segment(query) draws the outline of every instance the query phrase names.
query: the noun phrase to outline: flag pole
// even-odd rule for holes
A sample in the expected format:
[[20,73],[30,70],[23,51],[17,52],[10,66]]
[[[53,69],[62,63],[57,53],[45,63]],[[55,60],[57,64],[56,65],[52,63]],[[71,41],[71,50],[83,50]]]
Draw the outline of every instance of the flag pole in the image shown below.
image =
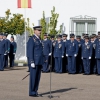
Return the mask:
[[24,27],[25,39],[25,63],[26,61],[26,8],[24,8],[24,14],[25,18],[24,23],[25,24]]

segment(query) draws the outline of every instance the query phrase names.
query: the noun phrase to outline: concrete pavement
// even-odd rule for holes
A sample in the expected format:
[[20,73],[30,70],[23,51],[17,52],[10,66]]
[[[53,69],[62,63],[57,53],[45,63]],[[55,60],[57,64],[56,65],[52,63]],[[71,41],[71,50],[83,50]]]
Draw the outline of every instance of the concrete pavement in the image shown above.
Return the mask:
[[[100,100],[100,76],[92,75],[84,75],[80,74],[72,75],[66,74],[68,73],[60,74],[52,73],[52,95],[55,97],[51,99],[54,100]],[[38,93],[43,95],[43,97],[33,98],[28,96],[29,82],[29,77],[22,81],[22,78],[26,75],[28,74],[27,69],[27,67],[14,67],[16,68],[9,69],[5,69],[5,71],[0,71],[0,100],[51,100],[47,97],[49,96],[50,84],[50,73],[42,73],[40,83],[39,89]]]

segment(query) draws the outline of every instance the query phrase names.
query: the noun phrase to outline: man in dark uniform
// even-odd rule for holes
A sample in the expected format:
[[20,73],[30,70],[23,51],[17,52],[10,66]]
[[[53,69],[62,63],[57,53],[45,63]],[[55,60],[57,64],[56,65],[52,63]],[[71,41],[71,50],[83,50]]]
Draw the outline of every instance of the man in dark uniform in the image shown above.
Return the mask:
[[91,74],[96,74],[96,69],[97,71],[96,64],[95,53],[96,43],[97,39],[96,41],[95,36],[93,33],[90,37],[92,45],[93,46],[92,51],[91,64]]
[[70,34],[70,39],[66,44],[66,55],[68,58],[68,73],[71,74],[75,74],[76,72],[76,59],[78,52],[78,43],[75,39],[75,35],[74,34]]
[[100,35],[98,35],[98,39],[96,43],[95,52],[95,57],[97,65],[97,74],[100,75]]
[[[27,43],[27,57],[28,67],[28,71],[26,72],[30,72],[30,65],[29,54],[28,45],[29,47],[29,40]],[[28,37],[31,38],[31,36]]]
[[83,71],[83,63],[81,57],[82,47],[83,41],[81,40],[81,36],[77,35],[76,37],[76,41],[77,39],[79,49],[78,50],[78,54],[76,58],[76,73],[82,73]]
[[64,52],[63,65],[63,72],[67,72],[68,70],[68,58],[66,56],[66,47],[65,46],[66,42],[68,42],[67,38],[67,34],[63,34],[62,37],[62,38],[64,45]]
[[62,58],[64,58],[64,44],[62,40],[61,41],[62,36],[60,34],[59,36],[58,34],[57,39],[54,49],[54,53],[55,63],[55,72],[58,73],[62,73]]
[[85,33],[82,33],[82,40],[81,38],[82,43],[86,42],[84,41]]
[[7,55],[7,43],[6,43],[4,39],[3,41],[3,35],[4,34],[0,33],[0,71],[3,71],[4,69],[4,65],[5,59],[4,61],[5,57],[3,56]]
[[90,65],[92,54],[92,45],[89,41],[89,36],[85,36],[85,43],[82,44],[82,57],[84,70],[84,75],[89,75],[90,73]]
[[46,37],[48,36],[46,32],[44,35],[44,40],[42,41],[43,49],[43,67],[42,71],[45,72],[49,72],[50,70],[49,66],[49,62],[48,59],[49,61],[49,56],[51,56],[51,41]]
[[7,55],[5,55],[5,62],[4,66],[5,68],[8,67],[8,57],[10,49],[10,42],[7,38],[7,35],[9,34],[5,33],[3,35],[3,39],[4,39],[7,45]]
[[38,92],[39,80],[40,82],[41,71],[43,63],[43,50],[42,43],[40,38],[41,32],[41,28],[43,27],[39,26],[32,27],[34,28],[34,35],[28,40],[29,44],[28,42],[29,57],[30,63],[31,64],[30,71],[30,75],[29,90],[29,96],[38,97],[39,96],[37,90]]
[[51,49],[52,51],[51,56],[49,60],[49,63],[52,64],[51,67],[52,65],[52,69],[50,70],[54,71],[55,61],[53,60],[55,60],[53,56],[54,52],[54,48],[56,41],[54,38],[55,38],[54,35],[52,35],[50,36],[51,44],[52,48]]
[[14,42],[14,38],[15,37],[11,36],[10,41],[10,48],[9,57],[10,63],[10,67],[14,67],[14,61],[17,48],[17,45],[15,41]]

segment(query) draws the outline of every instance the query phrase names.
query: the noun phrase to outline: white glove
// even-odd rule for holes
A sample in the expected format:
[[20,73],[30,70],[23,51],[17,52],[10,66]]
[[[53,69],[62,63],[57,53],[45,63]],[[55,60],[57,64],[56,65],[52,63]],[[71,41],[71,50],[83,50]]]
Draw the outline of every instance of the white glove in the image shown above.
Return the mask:
[[3,54],[6,55],[8,54]]
[[76,55],[78,54],[74,54],[74,57],[78,56]]
[[35,68],[35,64],[33,63],[31,63],[31,67],[34,68]]
[[68,57],[68,54],[65,55]]
[[80,58],[83,59],[83,57]]
[[14,53],[13,53],[14,55],[16,54]]
[[61,57],[64,58],[64,56]]
[[91,59],[91,57],[88,58]]
[[49,56],[51,56],[51,53],[49,53]]

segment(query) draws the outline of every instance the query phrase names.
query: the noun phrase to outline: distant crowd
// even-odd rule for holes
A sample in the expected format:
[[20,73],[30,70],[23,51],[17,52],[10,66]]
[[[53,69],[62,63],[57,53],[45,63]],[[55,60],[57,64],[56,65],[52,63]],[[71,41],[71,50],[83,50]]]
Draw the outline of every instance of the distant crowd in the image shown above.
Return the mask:
[[[17,45],[15,41],[14,42],[14,38],[12,35],[9,41],[7,38],[8,34],[6,33],[0,33],[0,71],[4,71],[4,68],[13,67],[14,67],[14,60],[17,48]],[[8,67],[8,57],[9,59],[9,64],[10,64]]]

